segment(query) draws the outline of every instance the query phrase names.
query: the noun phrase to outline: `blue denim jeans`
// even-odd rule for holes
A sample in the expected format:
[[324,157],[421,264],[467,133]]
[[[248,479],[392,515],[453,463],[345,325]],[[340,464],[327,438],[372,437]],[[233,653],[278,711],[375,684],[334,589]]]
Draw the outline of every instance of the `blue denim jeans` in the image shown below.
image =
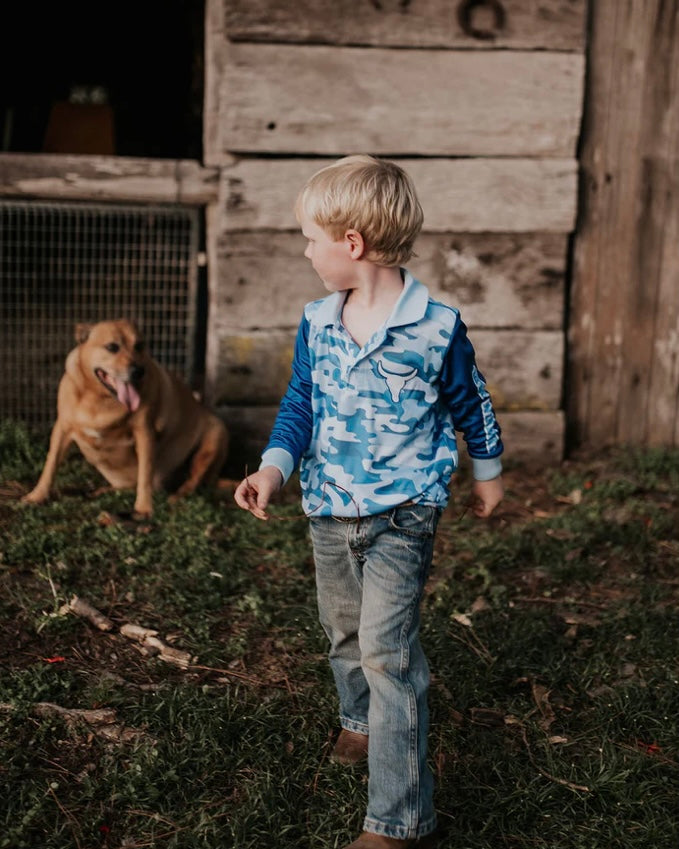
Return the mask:
[[427,763],[428,704],[429,668],[419,639],[420,602],[432,560],[433,542],[440,511],[433,507],[407,505],[355,521],[326,517],[309,519],[314,552],[320,621],[330,641],[329,657],[339,697],[340,721],[342,728],[369,735],[368,764],[369,768],[368,807],[363,829],[397,839],[413,839],[433,831],[436,824],[433,802],[433,777]]

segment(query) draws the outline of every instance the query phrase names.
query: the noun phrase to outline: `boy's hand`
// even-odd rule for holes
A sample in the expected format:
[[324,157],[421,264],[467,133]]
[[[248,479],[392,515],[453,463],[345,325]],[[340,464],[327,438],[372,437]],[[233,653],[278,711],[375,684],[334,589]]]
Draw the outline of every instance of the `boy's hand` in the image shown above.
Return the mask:
[[472,509],[475,515],[480,518],[488,518],[502,499],[504,494],[504,488],[502,477],[499,476],[493,479],[485,481],[481,481],[475,480],[472,487]]
[[246,477],[239,485],[234,493],[234,498],[238,506],[250,512],[256,517],[266,521],[269,517],[265,511],[271,496],[281,488],[283,480],[280,470],[274,466],[266,466],[253,474]]

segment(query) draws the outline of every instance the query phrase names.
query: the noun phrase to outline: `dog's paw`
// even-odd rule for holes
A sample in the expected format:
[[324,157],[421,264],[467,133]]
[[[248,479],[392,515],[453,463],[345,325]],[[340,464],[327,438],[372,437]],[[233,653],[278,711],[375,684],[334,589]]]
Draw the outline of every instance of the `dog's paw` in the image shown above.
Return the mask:
[[132,514],[132,520],[139,522],[144,521],[150,519],[152,515],[152,509],[144,510],[140,510],[135,507],[135,508]]
[[48,498],[48,494],[37,490],[34,490],[23,496],[20,500],[22,503],[31,504],[40,504],[45,502]]

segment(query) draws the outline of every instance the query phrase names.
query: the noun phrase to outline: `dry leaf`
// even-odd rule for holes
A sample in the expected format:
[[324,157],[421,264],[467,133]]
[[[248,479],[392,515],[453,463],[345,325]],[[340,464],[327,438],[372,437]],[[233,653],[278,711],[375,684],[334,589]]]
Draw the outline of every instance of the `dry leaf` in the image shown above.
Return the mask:
[[453,614],[451,617],[452,619],[465,627],[472,628],[472,622],[468,615],[464,614]]

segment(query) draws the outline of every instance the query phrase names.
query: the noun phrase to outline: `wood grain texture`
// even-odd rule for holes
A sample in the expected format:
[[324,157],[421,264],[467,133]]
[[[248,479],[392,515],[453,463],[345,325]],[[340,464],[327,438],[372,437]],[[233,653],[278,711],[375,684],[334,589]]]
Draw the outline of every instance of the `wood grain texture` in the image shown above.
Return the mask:
[[573,441],[596,448],[610,443],[677,444],[679,383],[679,268],[676,244],[679,233],[678,174],[679,120],[679,2],[617,3],[612,0],[601,0],[593,6],[591,68],[583,143],[583,212],[576,240],[572,294],[567,401]]
[[231,43],[225,51],[220,110],[221,143],[225,152],[342,154],[362,150],[385,155],[512,156],[572,157],[575,150],[580,121],[584,59],[580,54],[516,51],[446,51]]
[[[412,175],[425,215],[424,232],[539,232],[568,233],[574,228],[576,210],[577,160],[523,159],[395,159]],[[297,231],[298,227],[293,210],[296,197],[306,180],[316,171],[335,159],[263,159],[241,158],[221,171],[220,204],[224,210],[223,231],[267,229]]]
[[543,49],[580,52],[584,47],[586,0],[503,0],[504,18],[501,22],[486,9],[477,7],[463,26],[458,16],[458,8],[463,4],[449,0],[382,0],[358,4],[353,0],[297,0],[293,3],[283,3],[278,0],[224,0],[225,28],[230,39],[237,41],[295,42],[414,47]]
[[[564,279],[567,254],[567,236],[559,234],[485,234],[422,234],[416,244],[417,255],[408,264],[409,270],[429,288],[431,296],[460,309],[464,320],[470,328],[563,329]],[[306,244],[300,233],[265,231],[222,234],[217,255],[219,283],[212,306],[220,316],[222,325],[230,330],[260,328],[278,329],[296,327],[304,304],[327,294],[303,252]]]
[[217,168],[204,168],[194,160],[159,160],[140,158],[60,155],[32,155],[13,153],[0,153],[0,196],[90,200],[160,202],[201,205],[217,199],[219,175]]
[[[563,363],[563,335],[555,331],[499,331],[478,330],[469,335],[475,347],[479,369],[487,378],[487,383],[497,409],[556,410],[560,407]],[[247,333],[229,333],[218,328],[219,368],[212,401],[217,405],[277,404],[287,388],[294,347],[295,331],[254,331]]]
[[416,245],[417,256],[408,263],[409,270],[429,287],[431,296],[460,310],[465,323],[472,329],[564,330],[564,291],[568,244],[567,236],[563,234],[527,233],[430,234],[420,235]]
[[204,76],[203,117],[203,158],[206,165],[216,164],[221,160],[220,121],[219,115],[220,103],[220,91],[227,40],[224,18],[223,0],[205,0],[204,17],[204,61],[205,65]]

